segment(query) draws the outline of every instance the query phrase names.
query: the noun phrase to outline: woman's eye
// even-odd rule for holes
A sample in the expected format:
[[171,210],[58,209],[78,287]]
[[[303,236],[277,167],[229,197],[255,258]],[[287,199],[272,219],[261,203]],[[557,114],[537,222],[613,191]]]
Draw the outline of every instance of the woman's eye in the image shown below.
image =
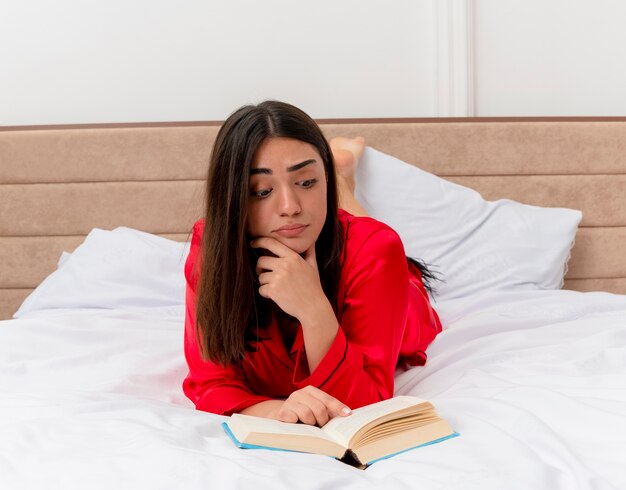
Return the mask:
[[251,195],[256,198],[260,198],[259,199],[267,197],[271,192],[271,189],[264,189],[256,191],[251,191]]
[[318,180],[316,179],[310,179],[300,182],[300,186],[304,188],[309,188],[316,184]]

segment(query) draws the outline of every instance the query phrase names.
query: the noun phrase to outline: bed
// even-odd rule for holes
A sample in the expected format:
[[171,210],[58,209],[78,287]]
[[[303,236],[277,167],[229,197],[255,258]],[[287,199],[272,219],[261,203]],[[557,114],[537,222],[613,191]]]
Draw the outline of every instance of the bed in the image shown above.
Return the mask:
[[416,119],[319,121],[326,135],[364,135],[369,145],[357,178],[357,189],[370,214],[391,224],[400,234],[408,252],[435,265],[444,278],[432,300],[445,328],[429,349],[427,365],[397,372],[395,392],[430,399],[461,437],[385,459],[362,471],[321,455],[236,448],[221,428],[222,416],[196,411],[180,388],[187,369],[182,352],[185,282],[183,271],[192,224],[200,216],[206,165],[219,123],[131,124],[0,128],[0,488],[267,488],[626,489],[626,258],[622,252],[626,231],[626,118],[528,118],[524,119]]

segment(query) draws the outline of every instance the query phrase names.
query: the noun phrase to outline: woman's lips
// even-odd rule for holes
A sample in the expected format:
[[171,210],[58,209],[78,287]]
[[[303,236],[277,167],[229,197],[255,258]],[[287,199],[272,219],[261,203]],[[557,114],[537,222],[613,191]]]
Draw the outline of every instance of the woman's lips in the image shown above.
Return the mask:
[[306,229],[308,225],[289,225],[279,228],[273,232],[280,236],[288,238],[295,237],[299,236]]

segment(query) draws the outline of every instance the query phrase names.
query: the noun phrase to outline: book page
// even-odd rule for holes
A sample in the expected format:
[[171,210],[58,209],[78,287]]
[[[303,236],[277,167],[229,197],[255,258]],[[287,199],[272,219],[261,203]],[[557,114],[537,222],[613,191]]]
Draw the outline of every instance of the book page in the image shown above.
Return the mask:
[[320,429],[341,444],[347,447],[352,436],[361,428],[371,422],[386,415],[413,407],[422,403],[428,403],[427,401],[411,396],[400,396],[362,407],[354,410],[349,416],[343,417],[342,416],[334,417]]
[[321,454],[337,458],[343,457],[347,449],[334,441],[317,427],[304,424],[296,424],[281,422],[276,420],[239,414],[234,414],[225,423],[227,430],[238,446],[245,448],[268,448]]
[[418,447],[443,438],[452,436],[456,434],[445,420],[441,420],[425,426],[410,428],[406,430],[392,434],[388,437],[375,441],[360,445],[352,450],[360,462],[368,464],[380,458],[392,455],[405,450]]

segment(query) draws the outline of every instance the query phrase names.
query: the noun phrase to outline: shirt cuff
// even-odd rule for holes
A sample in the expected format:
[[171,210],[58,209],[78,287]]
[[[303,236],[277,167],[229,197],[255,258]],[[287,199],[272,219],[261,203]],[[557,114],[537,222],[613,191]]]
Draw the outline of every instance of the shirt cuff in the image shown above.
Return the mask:
[[298,351],[296,359],[293,380],[293,384],[300,389],[310,385],[322,390],[325,385],[331,381],[338,371],[343,371],[341,368],[344,363],[348,363],[353,367],[359,370],[363,369],[363,359],[361,354],[350,346],[340,325],[336,335],[329,349],[316,368],[310,375],[304,346]]

